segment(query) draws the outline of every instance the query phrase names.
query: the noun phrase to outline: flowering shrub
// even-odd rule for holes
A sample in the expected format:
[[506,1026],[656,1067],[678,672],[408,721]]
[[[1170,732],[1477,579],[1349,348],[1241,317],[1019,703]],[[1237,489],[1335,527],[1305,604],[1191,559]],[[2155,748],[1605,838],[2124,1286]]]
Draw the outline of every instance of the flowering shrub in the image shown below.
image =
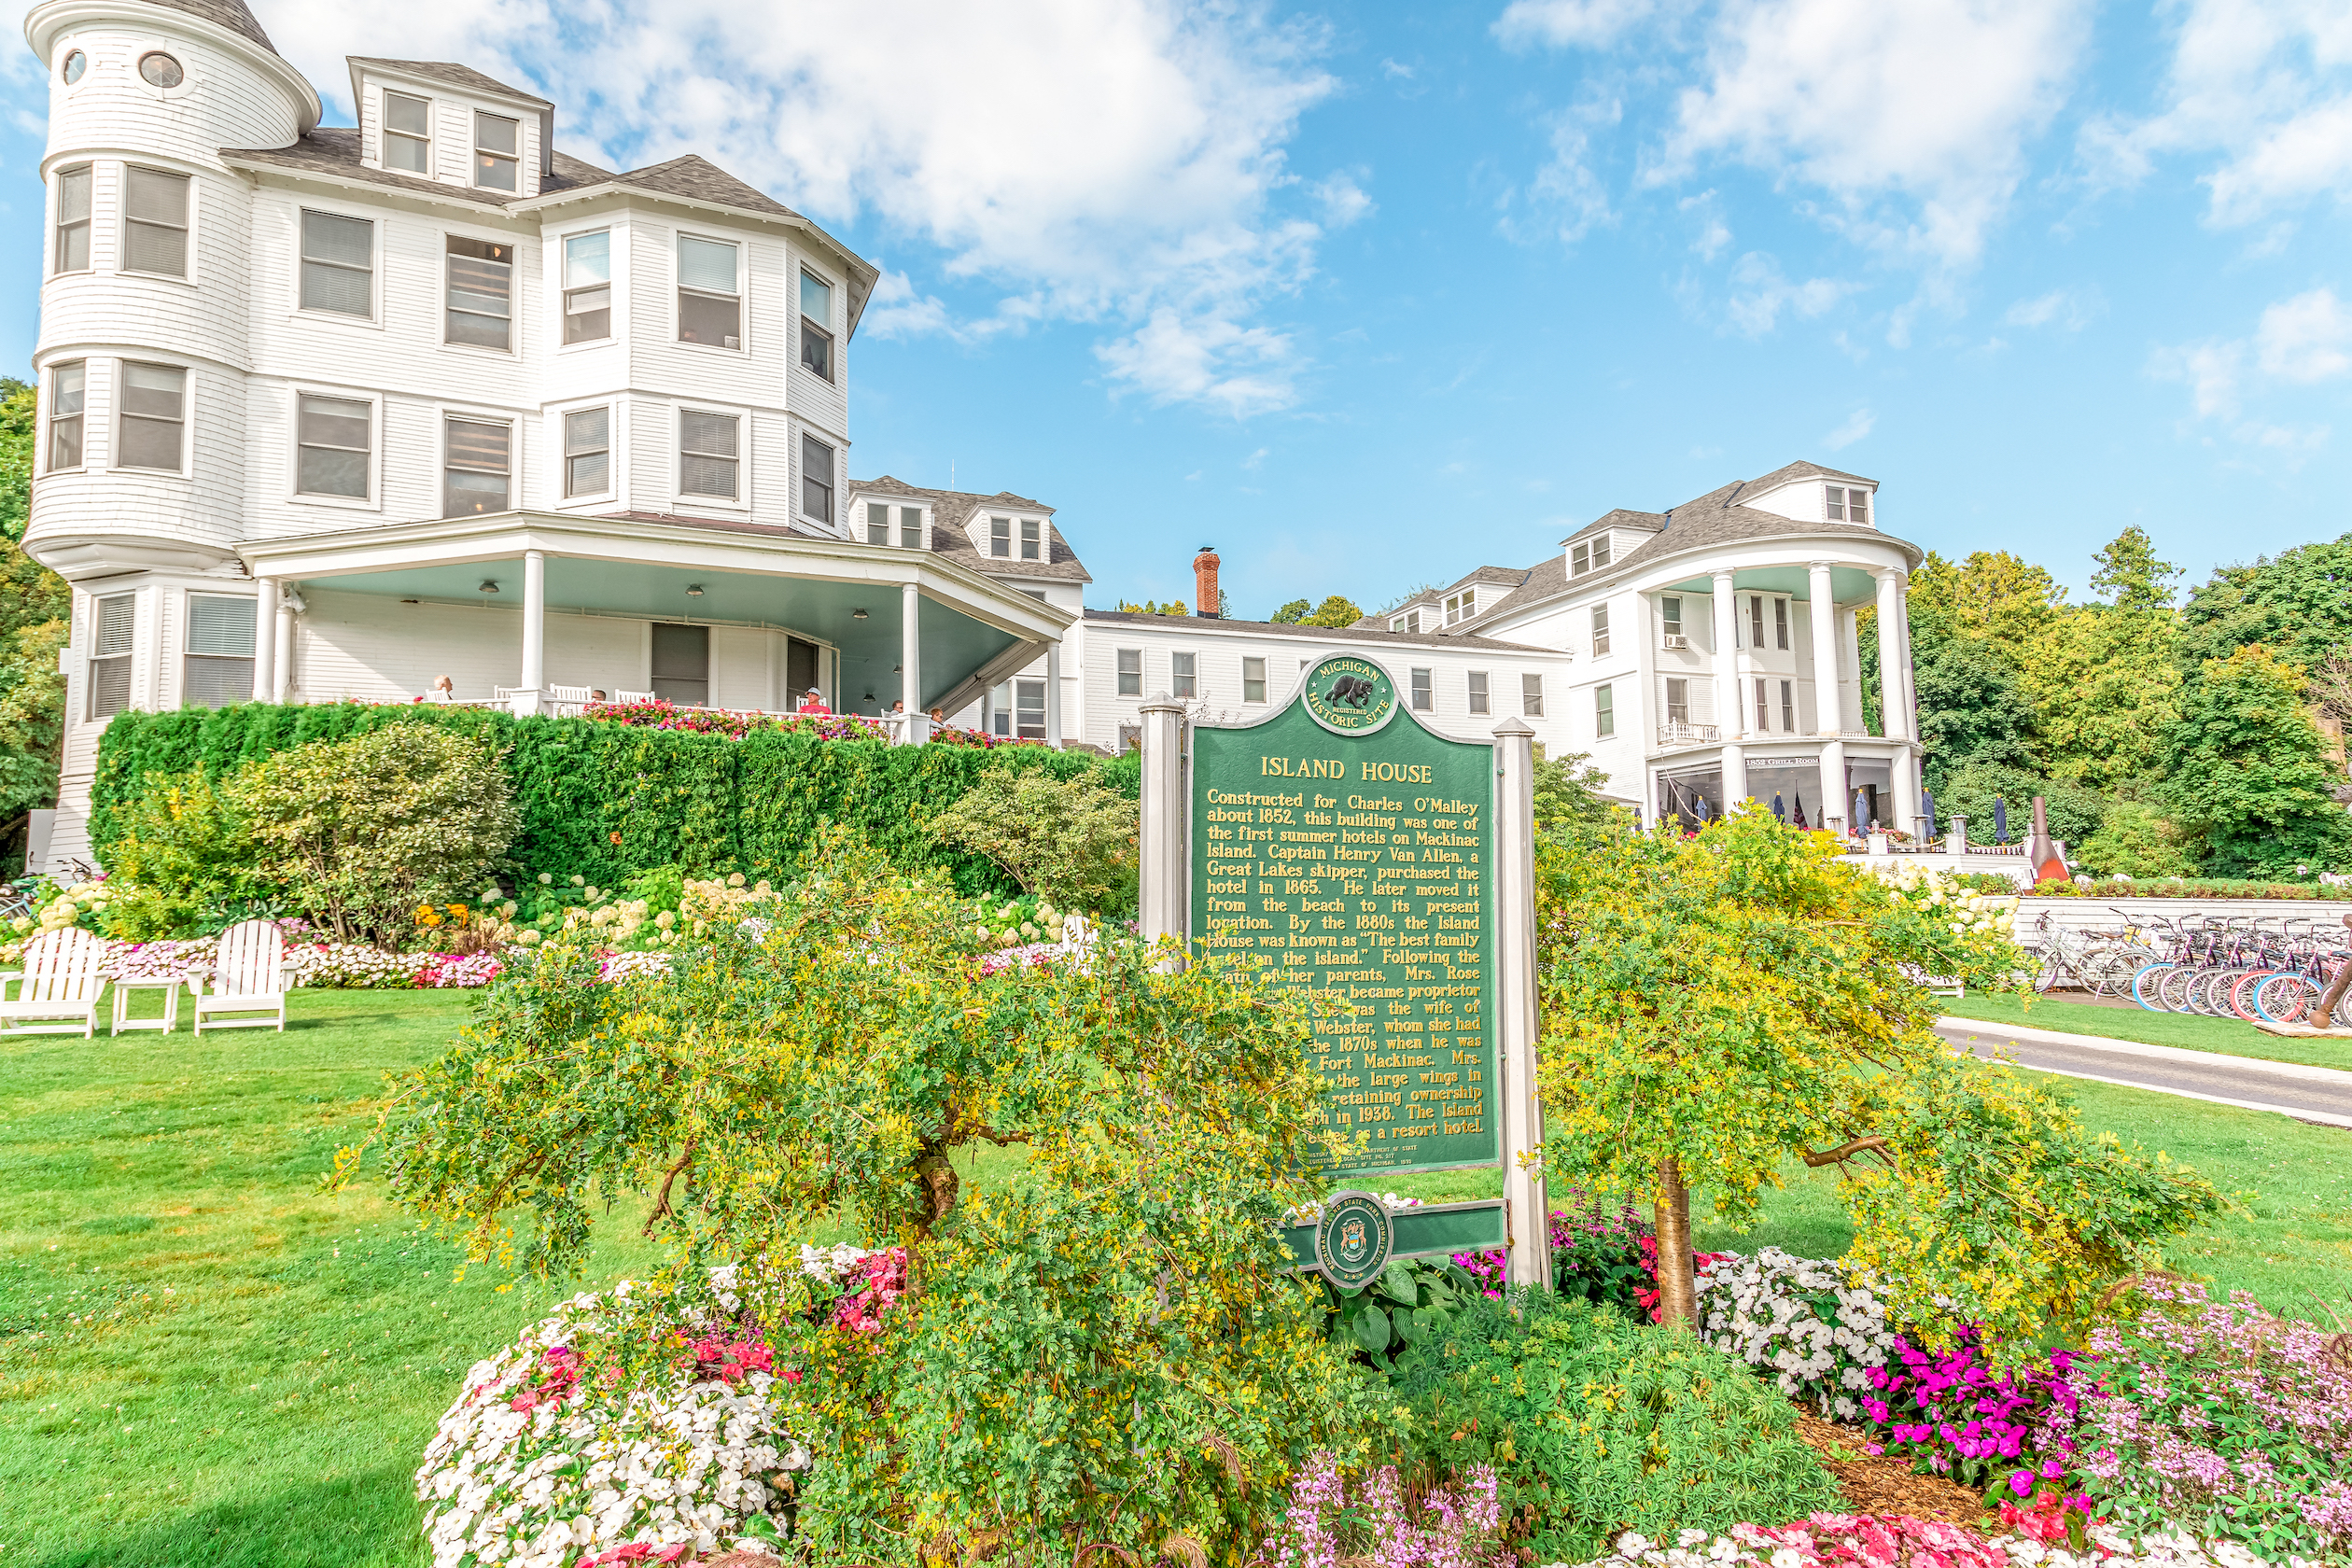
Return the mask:
[[1043,741],[1007,735],[993,735],[980,730],[942,724],[932,726],[930,732],[931,743],[991,749],[1011,746],[1043,746]]
[[661,730],[721,735],[735,740],[754,732],[802,733],[824,740],[889,740],[889,731],[879,724],[858,715],[798,715],[679,706],[660,698],[632,703],[605,702],[585,704],[581,716],[585,719],[638,725]]
[[[1548,1220],[1554,1290],[1600,1305],[1615,1306],[1630,1314],[1648,1307],[1638,1298],[1645,1293],[1654,1301],[1655,1248],[1643,1217],[1629,1205],[1606,1211],[1600,1200],[1579,1195],[1580,1208],[1552,1210]],[[1451,1261],[1477,1281],[1485,1297],[1500,1298],[1507,1281],[1507,1250],[1498,1248],[1453,1254]]]
[[1910,1456],[1925,1468],[1981,1489],[2004,1488],[2015,1499],[2063,1491],[2076,1449],[2071,1435],[2081,1396],[2070,1380],[2076,1356],[2060,1350],[2039,1365],[1990,1365],[1973,1331],[1963,1331],[1953,1347],[1929,1352],[1897,1337],[1895,1362],[1868,1369],[1876,1394],[1860,1401],[1870,1419],[1883,1428],[1883,1451]]
[[597,980],[608,983],[631,978],[668,974],[670,971],[669,959],[665,955],[649,952],[605,953],[600,957]]
[[707,1553],[723,1541],[776,1541],[784,1533],[781,1510],[810,1454],[784,1430],[779,1383],[763,1338],[726,1316],[740,1307],[730,1269],[720,1269],[706,1289],[668,1295],[637,1292],[625,1282],[608,1295],[583,1294],[468,1374],[465,1392],[444,1416],[414,1477],[435,1568],[494,1562],[517,1568],[570,1568],[580,1559],[626,1561],[612,1548],[685,1547]]
[[420,964],[420,955],[392,953],[368,944],[345,943],[288,945],[286,957],[299,985],[329,988],[404,988],[413,986]]
[[1496,1477],[1491,1467],[1472,1466],[1459,1488],[1436,1484],[1421,1492],[1417,1504],[1407,1492],[1393,1465],[1378,1467],[1352,1485],[1328,1452],[1318,1452],[1297,1471],[1293,1482],[1283,1529],[1268,1538],[1252,1561],[1252,1568],[1503,1568],[1518,1560],[1502,1546]]
[[[2204,1544],[2184,1533],[2162,1533],[2135,1540],[2112,1530],[2093,1528],[2085,1552],[2069,1551],[2027,1535],[2004,1535],[1986,1541],[1957,1526],[1892,1515],[1817,1515],[1776,1528],[1742,1523],[1720,1536],[1697,1529],[1680,1531],[1671,1546],[1630,1531],[1617,1538],[1612,1554],[1592,1560],[1585,1568],[2268,1568],[2268,1561],[2230,1542]],[[2288,1558],[2284,1568],[2319,1568],[2303,1558]]]
[[[1656,1237],[1645,1233],[1639,1241],[1642,1272],[1649,1281],[1647,1286],[1637,1285],[1632,1288],[1632,1294],[1638,1306],[1652,1323],[1662,1321],[1662,1293],[1659,1286],[1659,1251]],[[1692,1253],[1694,1277],[1730,1255],[1727,1253]]]
[[491,984],[505,967],[504,962],[496,953],[479,952],[463,955],[427,954],[413,978],[413,984],[420,987],[478,987]]
[[2336,1342],[2311,1324],[2271,1317],[2243,1292],[2218,1302],[2194,1284],[2152,1278],[2142,1281],[2137,1310],[2120,1323],[2094,1329],[2088,1343],[2098,1367],[2097,1396],[2082,1400],[2082,1467],[2106,1511],[2131,1529],[2173,1523],[2248,1542],[2272,1551],[2298,1551],[2337,1560],[2352,1553],[2352,1371]]
[[210,978],[218,948],[215,939],[203,939],[109,944],[100,971],[109,979],[128,981],[157,981],[194,982]]
[[0,960],[11,964],[21,962],[25,943],[54,931],[77,926],[95,931],[100,929],[100,917],[112,905],[119,889],[110,890],[103,875],[94,878],[63,885],[45,875],[35,879],[31,913],[15,917],[8,924],[8,934],[0,943]]
[[1886,1303],[1839,1261],[1799,1259],[1778,1248],[1766,1248],[1753,1256],[1716,1254],[1700,1272],[1697,1283],[1698,1326],[1702,1338],[1771,1379],[1782,1393],[1810,1405],[1825,1417],[1848,1421],[1862,1413],[1860,1400],[1874,1387],[1869,1375],[1900,1352],[1904,1343],[1890,1326]]

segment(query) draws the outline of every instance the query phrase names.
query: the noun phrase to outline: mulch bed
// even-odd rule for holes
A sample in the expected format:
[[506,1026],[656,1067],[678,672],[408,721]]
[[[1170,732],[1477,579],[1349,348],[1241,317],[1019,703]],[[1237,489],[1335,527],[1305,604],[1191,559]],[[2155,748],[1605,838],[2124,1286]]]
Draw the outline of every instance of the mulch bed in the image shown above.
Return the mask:
[[1914,1472],[1907,1461],[1868,1452],[1866,1437],[1800,1408],[1795,1413],[1799,1435],[1813,1449],[1837,1483],[1851,1512],[1902,1514],[1981,1530],[1997,1517],[1988,1515],[1979,1493],[1944,1477]]

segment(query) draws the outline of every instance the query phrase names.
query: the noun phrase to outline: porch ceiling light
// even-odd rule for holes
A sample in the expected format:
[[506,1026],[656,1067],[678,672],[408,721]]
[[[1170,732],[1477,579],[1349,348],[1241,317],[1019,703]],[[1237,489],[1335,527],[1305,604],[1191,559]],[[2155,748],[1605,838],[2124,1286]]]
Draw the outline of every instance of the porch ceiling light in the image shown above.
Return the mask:
[[685,590],[687,596],[698,597],[704,595],[704,587],[699,584],[689,584]]
[[863,620],[868,619],[868,611],[863,609],[853,609],[852,615],[853,620]]
[[500,590],[497,581],[485,580],[479,586],[479,592],[489,595],[497,595]]

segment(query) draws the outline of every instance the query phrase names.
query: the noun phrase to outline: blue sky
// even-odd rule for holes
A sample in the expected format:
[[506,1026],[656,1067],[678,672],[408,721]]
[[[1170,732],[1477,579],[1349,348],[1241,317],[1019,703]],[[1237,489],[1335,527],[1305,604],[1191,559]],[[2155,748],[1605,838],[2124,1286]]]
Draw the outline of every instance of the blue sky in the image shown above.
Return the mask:
[[[1460,5],[1179,7],[1145,0],[1013,0],[984,7],[812,0],[782,7],[429,0],[374,9],[259,1],[257,14],[348,124],[343,54],[459,59],[556,98],[565,145],[622,166],[698,149],[822,221],[887,272],[850,355],[855,471],[1046,499],[1097,577],[1090,603],[1189,595],[1193,548],[1216,544],[1237,614],[1340,591],[1369,608],[1482,564],[1528,565],[1609,507],[1659,510],[1801,456],[1880,479],[1882,525],[1946,554],[2005,547],[2044,564],[2083,597],[2093,550],[2134,523],[2190,573],[2345,531],[2352,406],[2352,12],[2338,0],[2203,0],[2098,7],[2073,0],[1497,0]],[[0,363],[23,375],[36,329],[43,84],[19,47],[0,159]]]

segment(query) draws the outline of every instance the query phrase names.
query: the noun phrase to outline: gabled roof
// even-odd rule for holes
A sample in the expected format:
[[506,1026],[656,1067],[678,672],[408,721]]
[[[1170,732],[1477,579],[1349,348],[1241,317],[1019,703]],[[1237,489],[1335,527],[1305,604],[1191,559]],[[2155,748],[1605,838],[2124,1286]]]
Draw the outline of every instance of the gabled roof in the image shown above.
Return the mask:
[[349,57],[347,63],[353,66],[371,66],[396,70],[478,93],[497,96],[552,109],[552,102],[455,63],[397,60],[372,57]]
[[1089,609],[1085,611],[1085,622],[1150,626],[1179,632],[1226,631],[1287,638],[1408,646],[1462,648],[1519,653],[1559,656],[1559,651],[1472,636],[1448,636],[1435,632],[1396,633],[1360,624],[1338,628],[1282,623],[1246,621],[1215,617],[1169,616],[1135,611],[1107,611]]
[[798,213],[696,154],[689,154],[664,162],[609,176],[609,184],[791,218],[802,217]]
[[1771,473],[1748,482],[1739,488],[1740,497],[1761,496],[1794,480],[1815,477],[1842,480],[1869,485],[1875,489],[1878,482],[1869,478],[1829,469],[1809,461],[1800,460],[1786,465]]
[[[295,173],[317,174],[428,197],[467,202],[492,208],[503,208],[522,199],[519,195],[443,182],[362,164],[359,132],[356,129],[321,127],[299,136],[292,144],[277,148],[221,148],[220,157],[231,164],[277,168]],[[609,172],[559,150],[553,156],[553,172],[541,179],[542,194],[602,182],[612,178]]]
[[212,22],[237,34],[274,54],[274,46],[253,14],[241,0],[148,0],[153,4]]
[[[848,488],[851,496],[893,496],[927,501],[931,507],[931,552],[986,575],[1024,580],[1088,582],[1093,581],[1059,529],[1049,525],[1054,510],[1043,503],[1002,491],[991,496],[913,486],[886,474],[870,481],[853,481]],[[1048,519],[1045,560],[1030,561],[987,556],[973,546],[966,530],[973,514],[987,508],[1042,513]]]
[[1565,545],[1603,531],[1625,529],[1654,532],[1663,529],[1667,525],[1669,514],[1643,512],[1617,508],[1566,537],[1561,543]]

